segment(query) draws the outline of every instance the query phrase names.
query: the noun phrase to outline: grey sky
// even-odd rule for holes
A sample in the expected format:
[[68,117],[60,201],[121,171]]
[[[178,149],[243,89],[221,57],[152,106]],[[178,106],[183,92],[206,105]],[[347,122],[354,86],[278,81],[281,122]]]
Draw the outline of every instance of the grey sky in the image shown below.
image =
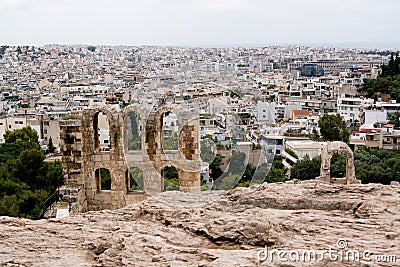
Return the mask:
[[68,44],[160,45],[189,45],[304,44],[328,44],[353,43],[360,44],[383,43],[400,44],[399,24],[400,0],[394,0],[220,0],[45,0],[0,0],[0,44],[23,45]]

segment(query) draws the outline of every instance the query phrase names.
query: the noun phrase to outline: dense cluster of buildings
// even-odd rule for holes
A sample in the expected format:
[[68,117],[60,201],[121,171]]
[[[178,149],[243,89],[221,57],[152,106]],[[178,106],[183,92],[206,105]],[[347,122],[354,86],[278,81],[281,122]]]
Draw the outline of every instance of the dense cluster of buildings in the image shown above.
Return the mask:
[[[37,130],[42,145],[46,146],[51,138],[54,145],[59,146],[60,130],[59,121],[73,112],[100,105],[117,105],[121,107],[133,103],[155,109],[159,100],[189,106],[200,112],[200,134],[202,138],[210,137],[221,146],[239,145],[260,146],[267,159],[277,154],[285,156],[285,144],[300,155],[309,150],[308,155],[312,155],[313,144],[299,141],[308,140],[311,134],[319,131],[318,120],[323,114],[336,113],[342,115],[352,132],[350,143],[353,147],[363,146],[392,148],[400,142],[400,132],[388,123],[388,114],[400,111],[400,103],[383,99],[367,99],[360,95],[357,89],[363,85],[364,79],[376,78],[380,72],[380,66],[388,61],[388,57],[379,50],[350,49],[329,47],[277,46],[258,48],[193,48],[142,46],[138,47],[80,46],[68,46],[51,45],[42,47],[23,46],[19,47],[2,47],[0,55],[0,143],[5,132],[29,126]],[[106,149],[109,138],[106,120],[99,124],[101,145]],[[178,122],[173,116],[164,122],[166,129],[172,137]]]

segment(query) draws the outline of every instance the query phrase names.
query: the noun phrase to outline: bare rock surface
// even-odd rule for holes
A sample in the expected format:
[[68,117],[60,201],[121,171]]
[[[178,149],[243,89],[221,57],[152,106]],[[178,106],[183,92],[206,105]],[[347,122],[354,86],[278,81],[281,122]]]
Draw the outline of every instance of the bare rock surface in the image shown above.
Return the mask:
[[[264,184],[250,188],[238,188],[227,192],[216,191],[193,194],[178,192],[165,192],[141,203],[116,210],[106,210],[82,214],[65,218],[35,221],[8,217],[0,217],[0,266],[400,266],[400,187],[373,184],[344,186],[308,183],[304,184]],[[300,254],[305,250],[314,250],[317,258],[310,260],[295,257]],[[342,255],[341,259],[321,254],[326,250],[335,250]],[[360,258],[343,257],[348,251],[360,253]],[[273,249],[288,252],[280,258],[275,254],[270,254]],[[382,257],[391,255],[382,262]]]

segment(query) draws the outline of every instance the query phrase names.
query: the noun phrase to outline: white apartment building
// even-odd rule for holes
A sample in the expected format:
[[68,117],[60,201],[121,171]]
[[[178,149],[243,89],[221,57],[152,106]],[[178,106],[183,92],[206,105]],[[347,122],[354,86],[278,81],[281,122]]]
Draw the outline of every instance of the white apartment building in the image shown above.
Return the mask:
[[51,118],[49,119],[44,119],[43,122],[43,144],[47,145],[49,142],[50,137],[52,141],[52,142],[55,147],[59,147],[60,143],[60,130],[59,121],[60,120]]
[[307,140],[303,141],[286,141],[285,144],[285,148],[287,148],[291,150],[301,159],[305,158],[307,155],[310,159],[312,158],[320,156],[322,151],[323,146],[327,143],[323,142],[318,142]]
[[178,127],[179,123],[177,115],[174,113],[170,113],[167,115],[164,114],[163,121],[163,130],[164,134],[172,135],[178,132]]
[[378,107],[380,107],[387,111],[388,114],[399,112],[400,112],[400,103],[396,103],[396,100],[392,100],[391,102],[377,102],[376,105]]
[[371,110],[365,110],[364,113],[364,124],[367,125],[372,125],[378,122],[387,122],[387,111],[382,109],[375,109]]
[[228,113],[229,109],[228,102],[228,98],[226,97],[219,97],[221,98],[209,99],[208,102],[208,111],[211,115],[212,114]]
[[27,118],[25,117],[3,117],[5,118],[0,118],[0,143],[4,143],[3,136],[7,130],[12,131],[19,129],[20,129],[27,126]]
[[269,121],[271,122],[275,122],[277,118],[277,112],[276,108],[277,104],[273,102],[265,102],[259,101],[258,100],[256,109],[257,111],[257,118],[258,122],[265,122]]
[[368,106],[374,104],[374,100],[372,99],[364,98],[342,97],[338,97],[337,104],[337,111],[339,114],[343,116],[345,121],[352,121],[359,120],[360,122],[360,113],[361,109],[360,108]]

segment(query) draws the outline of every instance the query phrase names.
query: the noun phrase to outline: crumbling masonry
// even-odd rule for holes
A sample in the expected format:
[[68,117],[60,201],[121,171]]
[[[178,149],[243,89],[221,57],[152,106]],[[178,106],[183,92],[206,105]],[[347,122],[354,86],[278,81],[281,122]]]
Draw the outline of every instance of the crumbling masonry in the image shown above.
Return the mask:
[[[173,166],[178,170],[179,178],[179,187],[181,191],[193,192],[200,191],[200,175],[201,165],[199,145],[199,122],[198,117],[194,112],[180,109],[174,105],[161,105],[151,111],[143,110],[136,106],[128,106],[121,111],[117,108],[104,106],[84,110],[82,114],[73,115],[60,122],[62,159],[64,175],[64,185],[60,192],[64,201],[69,202],[73,213],[91,210],[114,209],[143,200],[149,196],[164,191],[164,180],[161,174],[165,166]],[[179,149],[175,151],[164,151],[162,141],[163,115],[173,111],[179,118],[178,136],[179,140]],[[129,119],[129,112],[138,113],[141,149],[132,151],[128,149],[129,127],[131,123]],[[98,117],[100,113],[106,115],[109,123],[110,149],[106,151],[99,150]],[[139,168],[143,174],[143,191],[130,191],[130,168]],[[111,177],[111,190],[101,190],[100,169],[108,169]]]
[[[360,181],[356,179],[355,172],[354,160],[354,156],[352,151],[349,146],[345,143],[340,141],[332,141],[334,142],[329,142],[323,147],[321,155],[321,163],[320,176],[320,180],[325,183],[344,184],[360,183]],[[346,172],[345,177],[340,177],[336,178],[331,176],[330,172],[331,160],[334,154],[341,154],[346,156]]]

